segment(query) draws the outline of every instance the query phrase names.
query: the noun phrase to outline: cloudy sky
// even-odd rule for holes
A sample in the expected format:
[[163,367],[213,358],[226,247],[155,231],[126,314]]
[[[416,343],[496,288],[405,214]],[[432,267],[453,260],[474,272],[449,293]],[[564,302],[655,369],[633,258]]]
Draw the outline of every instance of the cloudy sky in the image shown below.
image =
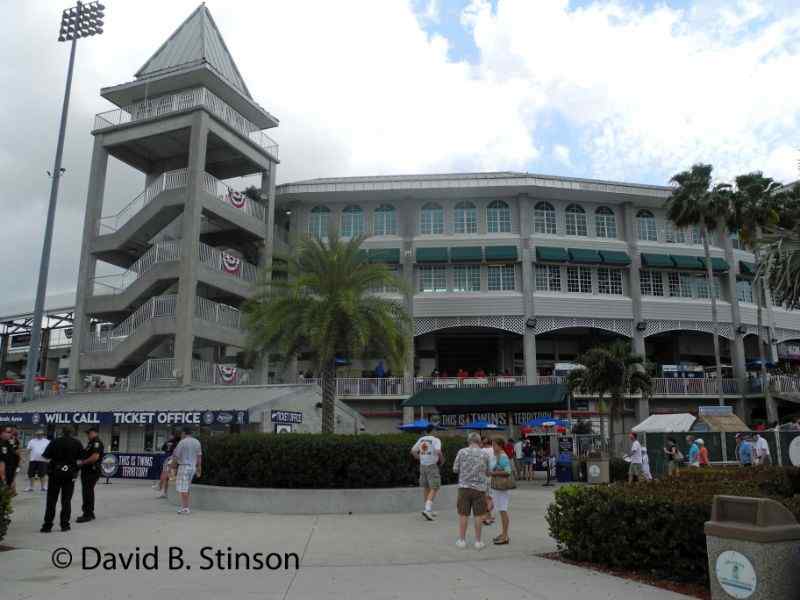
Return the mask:
[[[510,170],[664,184],[673,173],[699,161],[712,162],[720,179],[757,168],[782,181],[796,180],[800,143],[800,5],[794,0],[596,0],[257,0],[208,0],[209,7],[255,99],[282,122],[271,134],[281,145],[280,182],[313,177],[424,172]],[[61,12],[69,0],[0,0],[9,27],[0,38],[0,174],[4,243],[0,307],[34,295],[52,165],[69,47],[55,41]],[[134,73],[197,5],[197,0],[107,0],[106,34],[79,43],[64,163],[67,170],[60,194],[49,287],[52,292],[74,289],[88,176],[92,114],[113,108],[97,94],[100,87],[130,81]],[[110,170],[104,214],[113,213],[139,192],[143,178],[118,162]]]

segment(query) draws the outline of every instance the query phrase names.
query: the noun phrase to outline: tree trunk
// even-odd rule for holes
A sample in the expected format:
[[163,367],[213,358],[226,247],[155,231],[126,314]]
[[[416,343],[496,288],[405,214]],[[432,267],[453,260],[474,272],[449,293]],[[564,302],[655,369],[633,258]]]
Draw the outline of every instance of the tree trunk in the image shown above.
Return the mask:
[[613,396],[609,396],[608,406],[609,424],[609,458],[613,458],[615,451],[615,420],[617,409],[618,399]]
[[722,383],[722,375],[719,336],[719,329],[717,308],[716,291],[714,283],[713,272],[710,254],[708,238],[708,232],[705,223],[701,223],[701,234],[704,250],[707,282],[709,293],[711,300],[711,307],[713,338],[716,368],[717,387],[720,407],[725,405],[724,393]]
[[324,365],[322,373],[322,426],[321,430],[324,435],[326,433],[331,434],[335,432],[335,393],[336,389],[335,366],[335,359],[332,359]]
[[[760,363],[760,372],[762,385],[762,389],[765,395],[765,405],[767,417],[767,425],[777,424],[779,419],[778,415],[777,406],[771,395],[766,367],[766,361],[765,342],[769,344],[769,334],[764,341],[763,332],[763,307],[765,298],[763,282],[767,277],[762,277],[755,285],[757,297],[757,335]],[[759,266],[760,258],[760,252],[757,245],[754,249],[754,255],[757,267]],[[756,228],[756,243],[761,239],[761,229],[758,225]]]

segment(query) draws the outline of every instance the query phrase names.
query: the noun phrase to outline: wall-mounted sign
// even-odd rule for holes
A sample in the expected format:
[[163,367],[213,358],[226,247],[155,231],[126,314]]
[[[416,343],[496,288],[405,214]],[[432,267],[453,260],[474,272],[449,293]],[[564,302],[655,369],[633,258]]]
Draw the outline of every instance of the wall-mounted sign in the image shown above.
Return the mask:
[[734,598],[743,599],[750,597],[755,591],[757,587],[757,576],[753,566],[749,559],[739,552],[729,550],[723,552],[718,556],[715,567],[717,580],[725,592]]
[[[439,414],[431,417],[432,422],[438,416],[438,424],[448,427],[454,427],[477,421],[485,421],[501,426],[509,426],[507,412],[482,412],[477,413]],[[511,413],[511,424],[518,426],[522,426],[528,421],[538,417],[552,417],[552,412],[548,411],[542,412],[519,412]]]
[[0,413],[0,423],[9,423],[19,425],[112,425],[207,425],[247,424],[249,415],[247,411],[129,411],[107,412],[81,411],[61,411],[57,412],[26,412]]
[[162,469],[164,458],[164,454],[128,453],[107,453],[101,461],[101,473],[103,477],[110,478],[141,479],[159,479]]
[[295,424],[299,424],[303,423],[303,413],[295,411],[271,410],[271,423]]

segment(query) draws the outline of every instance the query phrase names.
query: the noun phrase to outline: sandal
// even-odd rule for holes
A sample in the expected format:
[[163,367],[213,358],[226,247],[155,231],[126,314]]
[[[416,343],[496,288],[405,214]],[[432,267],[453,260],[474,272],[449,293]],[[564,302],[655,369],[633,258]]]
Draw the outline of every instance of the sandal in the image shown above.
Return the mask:
[[494,545],[508,545],[510,541],[509,537],[504,539],[499,536],[493,540]]

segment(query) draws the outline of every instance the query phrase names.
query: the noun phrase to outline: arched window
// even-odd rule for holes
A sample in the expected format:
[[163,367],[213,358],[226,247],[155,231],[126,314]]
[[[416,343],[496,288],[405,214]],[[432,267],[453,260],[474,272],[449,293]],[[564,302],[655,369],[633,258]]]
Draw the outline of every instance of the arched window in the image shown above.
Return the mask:
[[422,207],[421,211],[420,230],[420,234],[444,234],[444,212],[442,207],[435,203],[428,203]]
[[641,210],[637,213],[638,235],[638,239],[645,241],[657,241],[657,234],[656,221],[653,213],[647,210]]
[[614,212],[609,207],[599,207],[595,213],[595,220],[596,236],[602,238],[611,238],[613,239],[617,237],[616,221]]
[[489,233],[511,233],[511,210],[506,202],[500,200],[491,202],[487,208],[487,229]]
[[396,211],[394,207],[390,205],[381,205],[374,211],[374,235],[378,236],[387,235],[397,235],[397,228]]
[[550,234],[554,235],[557,231],[556,226],[556,220],[555,211],[552,205],[546,202],[538,202],[534,208],[534,233],[539,234]]
[[326,207],[322,206],[318,206],[311,209],[309,224],[309,234],[321,239],[327,237],[328,233],[330,210]]
[[362,208],[358,206],[352,205],[345,207],[342,213],[341,222],[341,235],[344,237],[356,237],[363,234],[365,229],[364,216]]
[[474,204],[470,202],[464,201],[456,204],[454,211],[454,231],[458,234],[468,234],[477,233],[477,210]]
[[583,208],[577,205],[573,204],[567,207],[565,217],[565,230],[567,235],[576,236],[588,236],[586,215]]

